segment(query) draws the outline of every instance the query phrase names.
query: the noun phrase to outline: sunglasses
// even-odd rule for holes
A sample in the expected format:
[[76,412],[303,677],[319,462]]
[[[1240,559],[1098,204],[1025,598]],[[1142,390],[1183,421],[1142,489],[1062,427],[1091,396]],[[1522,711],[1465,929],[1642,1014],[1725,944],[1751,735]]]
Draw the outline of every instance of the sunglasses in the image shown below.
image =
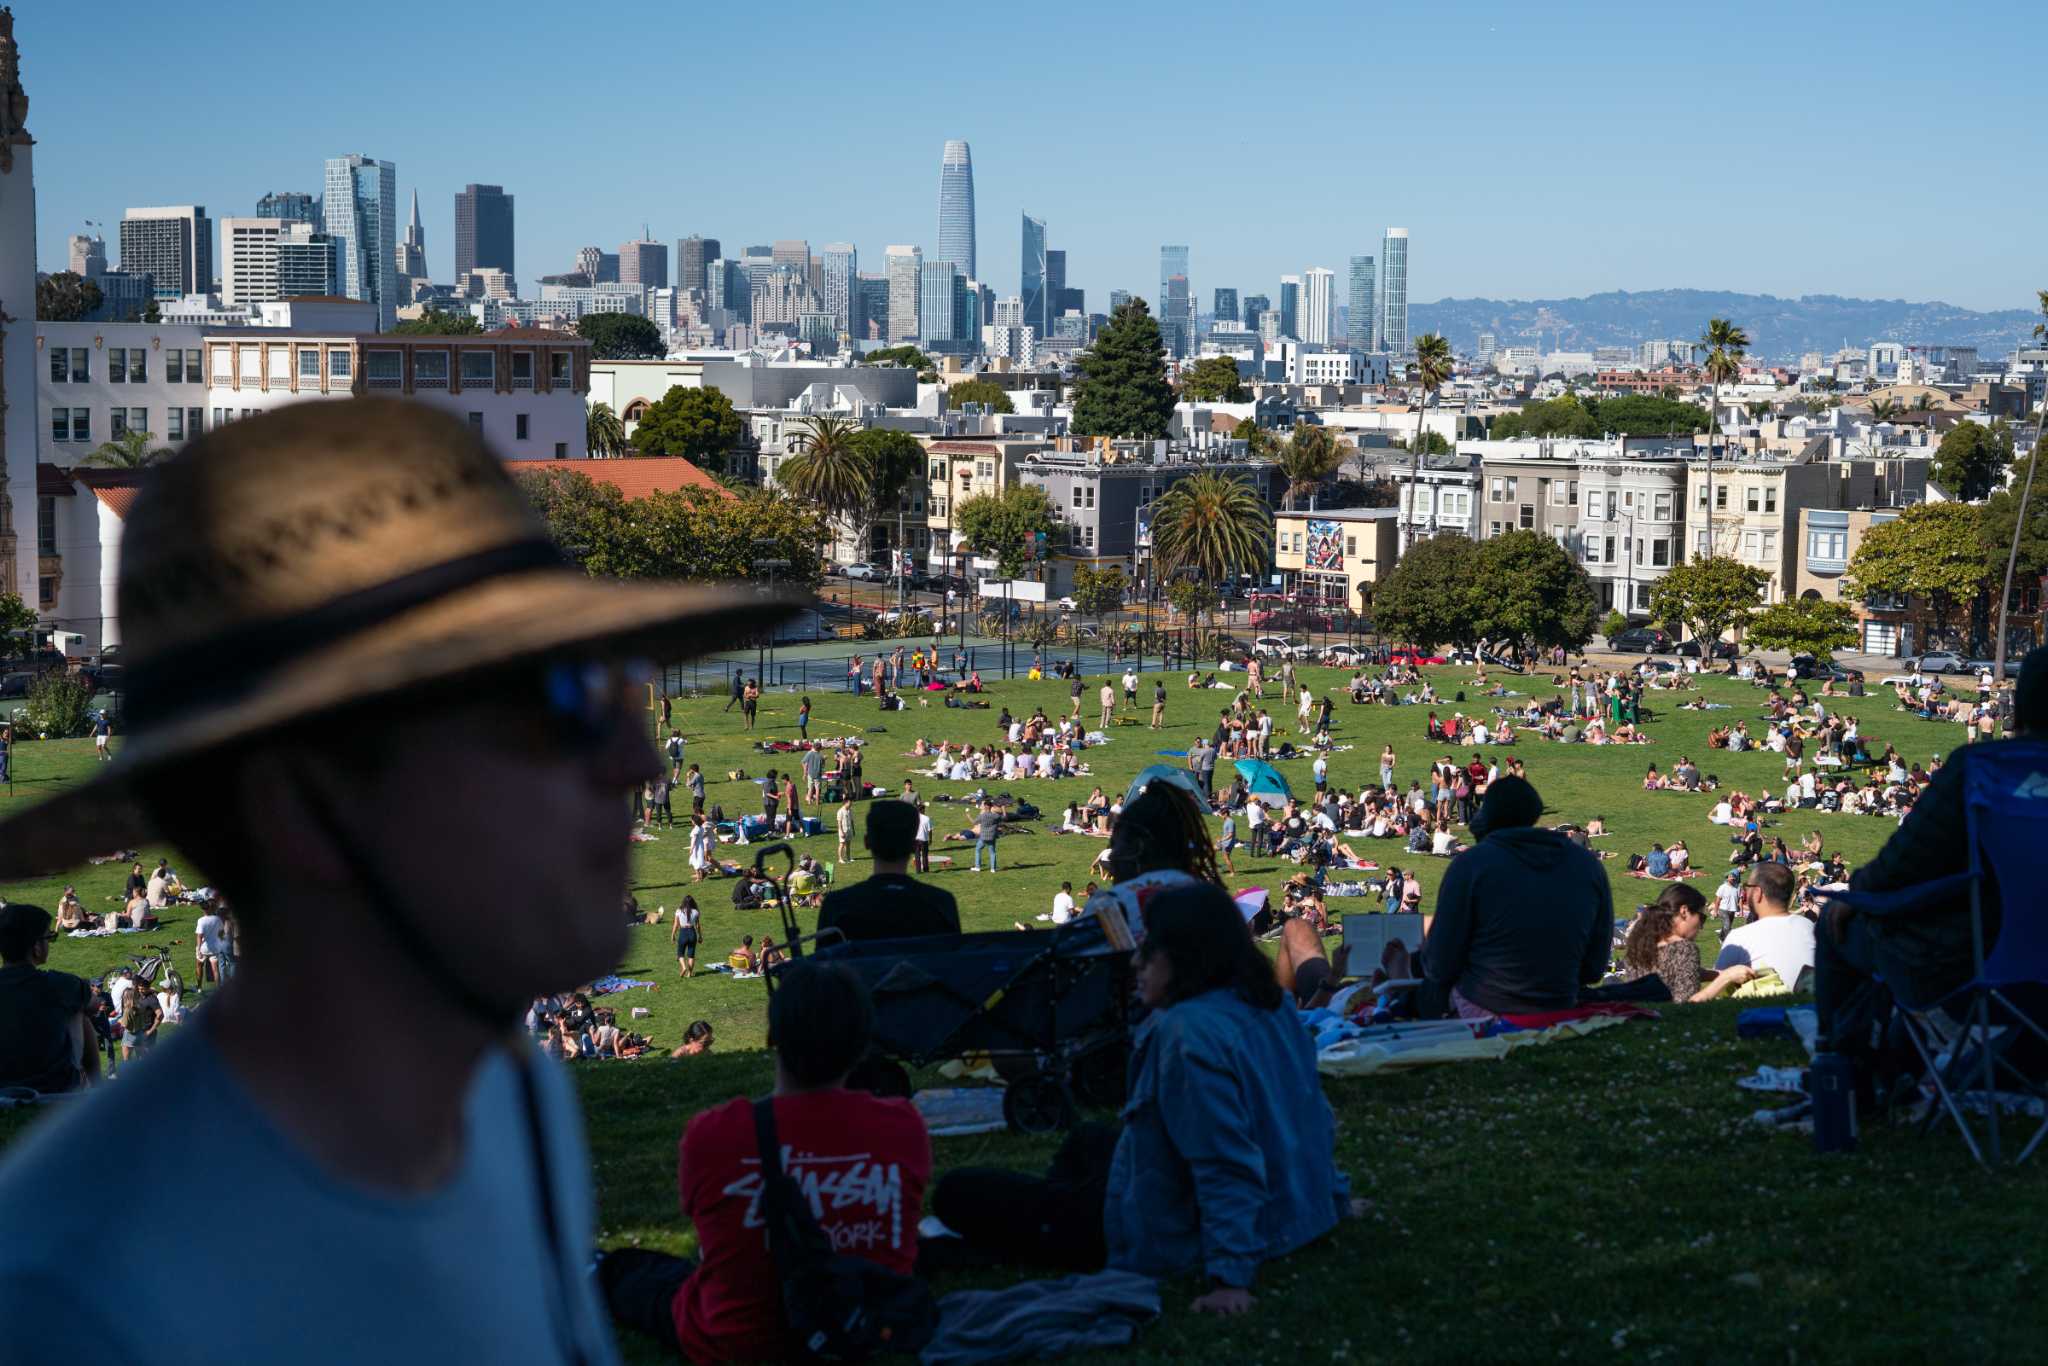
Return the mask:
[[630,723],[655,672],[654,666],[643,660],[568,659],[551,662],[541,672],[541,693],[546,713],[564,737],[585,748],[601,748]]

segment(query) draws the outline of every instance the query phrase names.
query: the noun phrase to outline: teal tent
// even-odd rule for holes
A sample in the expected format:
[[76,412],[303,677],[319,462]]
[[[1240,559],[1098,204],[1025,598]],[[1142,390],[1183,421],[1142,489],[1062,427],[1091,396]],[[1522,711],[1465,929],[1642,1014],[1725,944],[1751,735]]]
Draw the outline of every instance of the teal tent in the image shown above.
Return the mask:
[[1149,766],[1138,773],[1128,788],[1124,800],[1127,805],[1149,784],[1156,781],[1168,782],[1181,787],[1197,798],[1205,811],[1208,807],[1209,799],[1201,790],[1195,775],[1186,769],[1161,764]]
[[1284,800],[1291,799],[1292,794],[1286,781],[1274,768],[1261,760],[1237,760],[1234,766],[1239,775],[1245,779],[1250,793],[1261,796],[1274,795]]

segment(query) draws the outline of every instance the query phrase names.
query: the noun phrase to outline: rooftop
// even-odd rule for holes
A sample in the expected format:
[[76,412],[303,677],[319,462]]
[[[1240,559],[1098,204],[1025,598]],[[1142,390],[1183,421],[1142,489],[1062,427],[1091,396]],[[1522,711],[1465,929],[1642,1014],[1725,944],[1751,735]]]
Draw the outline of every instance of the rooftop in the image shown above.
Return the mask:
[[657,492],[675,492],[688,488],[704,489],[727,499],[736,498],[735,494],[690,460],[674,457],[638,457],[619,459],[574,459],[519,461],[506,462],[512,472],[564,470],[577,472],[616,489],[629,501]]

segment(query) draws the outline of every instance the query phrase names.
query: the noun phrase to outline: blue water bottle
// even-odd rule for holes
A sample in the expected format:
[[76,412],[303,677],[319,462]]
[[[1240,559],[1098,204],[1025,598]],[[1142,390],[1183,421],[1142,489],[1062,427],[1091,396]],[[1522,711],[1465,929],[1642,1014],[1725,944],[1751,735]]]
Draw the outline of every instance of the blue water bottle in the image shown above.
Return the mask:
[[1833,1052],[1825,1051],[1815,1054],[1807,1071],[1806,1086],[1812,1103],[1813,1145],[1815,1153],[1847,1152],[1856,1150],[1857,1137],[1854,1066],[1849,1058]]

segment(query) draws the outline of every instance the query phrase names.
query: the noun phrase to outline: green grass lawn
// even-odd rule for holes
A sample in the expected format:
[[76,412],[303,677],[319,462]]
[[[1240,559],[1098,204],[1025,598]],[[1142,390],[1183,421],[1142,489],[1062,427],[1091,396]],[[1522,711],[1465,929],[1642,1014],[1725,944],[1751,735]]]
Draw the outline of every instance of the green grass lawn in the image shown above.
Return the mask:
[[[1876,1131],[1855,1158],[1815,1159],[1802,1139],[1752,1134],[1741,1120],[1762,1103],[1732,1083],[1761,1062],[1796,1062],[1795,1044],[1737,1042],[1734,1005],[1666,1008],[1663,1018],[1485,1064],[1327,1085],[1341,1121],[1339,1158],[1374,1211],[1321,1246],[1267,1270],[1256,1315],[1226,1324],[1190,1319],[1182,1286],[1137,1355],[1212,1360],[1661,1358],[1670,1360],[2031,1355],[2038,1281],[2028,1234],[2048,1211],[2036,1172],[1996,1179],[1966,1171],[1959,1142]],[[580,1066],[606,1241],[687,1247],[674,1196],[674,1141],[690,1113],[767,1084],[761,983],[717,977],[678,981],[666,926],[638,928],[621,972],[661,983],[613,1000],[652,1010],[639,1026],[670,1045],[692,1018],[711,1019],[720,1040],[714,1057]],[[1591,748],[1528,740],[1516,746],[1555,821],[1604,815],[1615,836],[1602,844],[1622,856],[1682,836],[1702,867],[1725,866],[1727,833],[1705,820],[1714,798],[1640,790],[1647,763],[1667,769],[1685,752],[1731,788],[1782,787],[1779,757],[1707,750],[1707,729],[1758,716],[1763,694],[1744,683],[1709,678],[1705,693],[1732,710],[1681,713],[1660,693],[1651,746]],[[814,692],[813,736],[865,731],[868,778],[896,789],[914,762],[905,755],[915,738],[991,741],[999,708],[1065,707],[1065,683],[997,682],[991,712],[914,708],[886,715],[843,693]],[[958,897],[967,929],[999,929],[1047,910],[1062,878],[1083,885],[1100,841],[1038,834],[1004,839],[1002,873],[968,875],[965,846],[932,878]],[[995,784],[1055,813],[1095,784],[1117,791],[1161,749],[1182,749],[1212,727],[1228,693],[1190,691],[1169,677],[1168,732],[1119,726],[1110,745],[1090,752],[1095,779]],[[756,737],[794,737],[795,694],[767,696],[753,738],[720,698],[679,702],[675,715],[727,812],[758,809],[758,788],[723,776],[783,763],[749,748]],[[1422,739],[1424,709],[1349,706],[1340,671],[1312,670],[1310,681],[1339,699],[1331,780],[1351,790],[1375,775],[1381,744],[1395,743],[1402,786],[1444,751]],[[1960,741],[1960,729],[1907,718],[1876,695],[1835,704],[1861,717],[1863,734],[1922,761]],[[189,976],[191,918],[174,913],[161,935],[57,942],[52,966],[97,975],[147,942],[173,943]],[[687,839],[680,830],[635,848],[633,890],[646,906],[673,905],[688,888]],[[16,803],[91,774],[90,741],[20,746]],[[1856,866],[1875,852],[1893,827],[1874,817],[1809,814],[1767,831],[1794,841],[1815,827]],[[745,934],[780,933],[775,912],[732,910],[727,883],[700,885],[709,962]],[[66,881],[97,911],[121,888],[123,863],[2,889],[9,898],[53,904]],[[938,1163],[1044,1163],[1050,1142],[997,1136],[939,1142]],[[1628,877],[1619,857],[1607,863],[1622,914],[1661,886]],[[1239,857],[1237,885],[1277,886],[1291,867]],[[1471,686],[1469,670],[1434,670],[1441,691]],[[1306,760],[1277,765],[1299,791],[1311,787]],[[1420,858],[1426,905],[1445,864]],[[1406,854],[1387,840],[1366,856],[1408,867]],[[796,844],[830,861],[829,835]],[[963,786],[916,779],[927,798]],[[938,832],[965,825],[934,805]],[[1286,734],[1293,711],[1267,699]]]

